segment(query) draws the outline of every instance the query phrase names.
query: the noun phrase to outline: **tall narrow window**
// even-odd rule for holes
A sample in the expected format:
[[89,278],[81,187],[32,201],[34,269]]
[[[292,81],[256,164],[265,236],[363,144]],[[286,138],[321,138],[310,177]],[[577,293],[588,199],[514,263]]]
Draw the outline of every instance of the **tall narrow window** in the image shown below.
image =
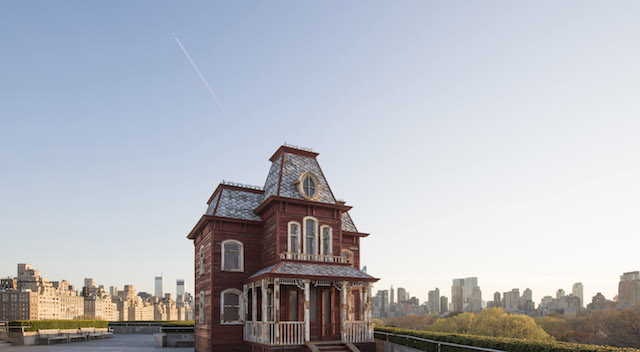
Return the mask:
[[199,297],[198,307],[199,307],[198,317],[199,323],[204,323],[205,318],[204,313],[205,315],[205,295],[204,291],[201,291]]
[[243,245],[241,242],[234,240],[227,240],[222,242],[221,246],[222,258],[222,271],[243,271]]
[[228,289],[221,292],[221,324],[236,324],[241,323],[242,309],[242,292],[236,289]]
[[204,245],[203,243],[200,247],[199,254],[199,271],[200,275],[204,274],[205,272],[205,252]]
[[300,227],[299,223],[295,222],[291,221],[293,222],[289,222],[289,234],[288,251],[294,253],[300,253]]
[[306,254],[317,254],[317,221],[313,218],[305,218],[304,222],[305,224],[305,239],[304,250]]
[[324,255],[331,255],[332,253],[332,231],[331,227],[325,225],[321,227],[321,254]]

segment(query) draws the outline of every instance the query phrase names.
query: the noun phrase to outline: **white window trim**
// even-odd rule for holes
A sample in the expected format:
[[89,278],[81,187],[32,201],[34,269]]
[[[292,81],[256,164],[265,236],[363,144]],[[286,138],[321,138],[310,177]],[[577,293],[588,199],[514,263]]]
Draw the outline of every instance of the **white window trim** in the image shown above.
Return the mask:
[[[333,243],[332,230],[331,226],[325,225],[321,225],[320,228],[319,234],[320,238],[320,248],[321,255],[332,255],[333,251]],[[329,253],[324,253],[323,246],[323,229],[326,229],[325,228],[329,229]]]
[[[319,197],[320,192],[321,185],[319,177],[312,172],[308,171],[301,175],[295,182],[297,186],[299,192],[304,199],[310,200],[314,200]],[[306,177],[312,178],[316,186],[314,194],[310,196],[305,193],[304,190],[303,182]]]
[[205,274],[205,253],[204,244],[201,244],[199,251],[199,274],[201,275]]
[[[302,249],[302,244],[301,240],[302,234],[301,228],[302,228],[299,222],[295,221],[290,221],[288,224],[288,238],[287,242],[288,246],[287,248],[289,253],[300,253]],[[297,225],[298,229],[297,235],[298,239],[298,248],[295,249],[291,248],[291,225],[295,225],[293,224]]]
[[201,291],[199,296],[198,308],[199,306],[198,316],[198,320],[200,324],[204,323],[205,319],[205,295],[204,291]]
[[307,228],[306,224],[307,220],[313,220],[315,223],[315,229],[314,240],[315,248],[314,252],[311,254],[317,255],[319,250],[318,235],[318,221],[315,217],[309,216],[307,216],[303,218],[303,235],[304,243],[302,246],[302,253],[308,253],[306,252],[307,238]]
[[[244,272],[244,246],[242,242],[235,240],[229,239],[221,242],[221,271],[232,272]],[[225,244],[232,243],[239,245],[239,269],[225,269]]]
[[[234,325],[243,324],[244,307],[243,300],[243,292],[240,290],[234,288],[230,288],[225,290],[220,293],[220,325]],[[238,298],[239,310],[239,316],[238,314],[240,320],[236,321],[224,321],[224,308],[225,306],[224,301],[224,297],[226,293],[233,293],[238,295],[239,299]]]
[[340,254],[343,255],[343,253],[348,253],[351,261],[351,266],[355,266],[354,265],[355,260],[353,251],[346,249],[342,249]]

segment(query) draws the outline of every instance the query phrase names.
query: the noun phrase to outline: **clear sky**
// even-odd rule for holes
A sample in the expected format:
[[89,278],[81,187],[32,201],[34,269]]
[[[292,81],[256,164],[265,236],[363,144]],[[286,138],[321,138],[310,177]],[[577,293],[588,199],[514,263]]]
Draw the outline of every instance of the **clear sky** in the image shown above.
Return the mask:
[[[531,287],[535,300],[582,281],[587,302],[599,290],[609,299],[616,293],[620,273],[639,269],[638,248],[640,236],[640,1],[366,1],[218,1],[3,2],[0,17],[0,276],[15,275],[17,262],[29,262],[52,280],[67,279],[79,287],[86,276],[106,285],[134,284],[138,290],[153,292],[153,277],[163,272],[172,292],[178,277],[193,285],[193,244],[185,237],[205,210],[210,194],[222,179],[262,185],[269,167],[268,157],[284,142],[313,147],[336,196],[353,205],[352,216],[359,230],[372,234],[362,242],[363,260],[372,275],[383,278],[375,289],[402,286],[422,300],[436,286],[449,297],[452,278],[478,276],[484,299],[491,299],[492,292]],[[219,107],[171,35],[175,32],[215,91],[224,108]]]

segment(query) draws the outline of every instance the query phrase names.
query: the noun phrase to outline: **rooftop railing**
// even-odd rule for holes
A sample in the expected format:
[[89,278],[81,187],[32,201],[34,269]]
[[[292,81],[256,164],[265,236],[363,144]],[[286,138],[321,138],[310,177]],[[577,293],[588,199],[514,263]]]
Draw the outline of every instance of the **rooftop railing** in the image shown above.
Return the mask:
[[453,347],[459,349],[471,350],[475,351],[494,352],[505,352],[507,351],[488,348],[478,347],[476,346],[464,345],[453,343],[434,340],[422,338],[414,336],[398,334],[384,332],[378,331],[374,331],[375,338],[380,338],[382,335],[384,340],[389,341],[389,337],[402,338],[411,341],[415,341],[431,343],[435,345],[438,352],[440,352],[442,346]]
[[222,182],[223,185],[235,186],[236,187],[252,189],[257,190],[264,190],[263,187],[255,185],[252,185],[235,182],[224,180]]
[[350,264],[350,259],[346,257],[329,255],[323,255],[302,253],[292,252],[281,252],[280,255],[280,259],[296,260],[305,261],[311,261],[331,263]]

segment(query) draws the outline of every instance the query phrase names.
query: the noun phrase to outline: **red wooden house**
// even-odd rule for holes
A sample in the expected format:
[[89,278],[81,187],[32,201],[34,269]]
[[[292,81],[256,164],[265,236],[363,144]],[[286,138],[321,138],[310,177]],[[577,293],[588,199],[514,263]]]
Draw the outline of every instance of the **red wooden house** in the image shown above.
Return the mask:
[[245,351],[284,350],[290,351],[344,349],[371,351],[375,349],[371,319],[371,297],[372,283],[378,280],[360,270],[360,239],[368,235],[357,230],[348,212],[352,208],[335,198],[316,159],[318,154],[304,148],[283,145],[269,159],[272,164],[263,188],[227,182],[220,183],[208,201],[208,208],[188,236],[195,245],[196,338],[195,352],[234,350]]

